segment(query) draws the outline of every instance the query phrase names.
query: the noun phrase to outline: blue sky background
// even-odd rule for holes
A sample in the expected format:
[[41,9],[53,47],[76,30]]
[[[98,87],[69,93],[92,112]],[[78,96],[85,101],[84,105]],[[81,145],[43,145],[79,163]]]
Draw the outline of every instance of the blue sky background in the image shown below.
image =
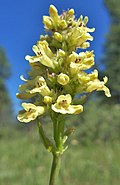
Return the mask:
[[94,34],[93,32],[94,40],[91,44],[91,49],[95,50],[96,60],[97,62],[103,54],[103,44],[105,40],[105,35],[108,31],[110,22],[108,13],[103,4],[103,0],[42,0],[44,1],[38,0],[0,0],[0,46],[4,48],[6,52],[9,62],[11,66],[12,75],[10,79],[6,81],[6,85],[9,91],[12,100],[15,113],[20,109],[20,102],[15,95],[17,91],[19,84],[21,84],[20,76],[21,74],[25,75],[27,70],[29,69],[29,63],[23,58],[28,54],[33,54],[31,49],[33,44],[35,44],[41,34],[44,34],[44,30],[42,20],[42,16],[48,14],[49,4],[53,4],[56,6],[60,13],[64,10],[70,8],[74,8],[76,16],[79,17],[81,14],[85,16],[86,14],[89,18],[89,22],[88,26],[97,28]]

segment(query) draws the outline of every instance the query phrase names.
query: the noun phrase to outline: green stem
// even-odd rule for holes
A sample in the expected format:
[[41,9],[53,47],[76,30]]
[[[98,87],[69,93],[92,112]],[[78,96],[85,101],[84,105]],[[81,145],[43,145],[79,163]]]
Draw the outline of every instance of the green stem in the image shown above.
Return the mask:
[[58,147],[58,141],[57,143],[58,137],[58,124],[57,120],[55,121],[53,121],[54,134],[54,140],[56,144],[56,147]]
[[59,155],[53,155],[53,160],[51,170],[50,178],[49,185],[56,185],[57,183],[58,176],[60,167],[61,160],[61,156]]
[[58,122],[58,146],[59,150],[62,149],[63,145],[63,141],[64,127],[64,120],[60,120],[62,121]]
[[63,148],[63,141],[64,125],[64,119],[60,119],[60,117],[56,114],[54,114],[54,117],[52,117],[54,132],[54,140],[56,145],[56,149],[57,149],[55,153],[51,153],[53,154],[53,160],[51,169],[50,180],[49,185],[56,185],[57,183],[58,176],[59,172],[61,159],[61,155]]

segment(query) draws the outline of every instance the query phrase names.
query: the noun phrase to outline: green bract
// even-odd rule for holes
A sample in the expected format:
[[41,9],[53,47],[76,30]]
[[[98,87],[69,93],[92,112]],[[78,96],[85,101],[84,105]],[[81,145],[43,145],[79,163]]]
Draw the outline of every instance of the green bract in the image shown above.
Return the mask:
[[93,51],[89,51],[77,53],[76,52],[78,48],[85,49],[91,45],[88,41],[94,40],[90,33],[96,29],[87,27],[88,17],[79,16],[81,18],[76,19],[74,14],[74,10],[71,9],[59,15],[57,9],[51,4],[49,11],[50,16],[43,16],[43,20],[44,26],[48,34],[44,36],[42,35],[36,45],[35,44],[32,48],[35,54],[36,55],[32,56],[27,55],[25,58],[28,60],[31,67],[30,71],[28,73],[29,77],[27,80],[22,77],[21,78],[25,83],[19,86],[19,92],[16,96],[23,100],[29,100],[33,103],[23,103],[22,105],[24,110],[20,111],[18,115],[18,120],[22,122],[30,122],[45,113],[51,117],[53,111],[56,115],[71,114],[79,114],[84,110],[82,105],[73,104],[75,97],[75,102],[80,102],[80,98],[76,100],[75,96],[78,94],[83,94],[83,93],[87,96],[88,93],[92,93],[94,91],[104,91],[106,96],[109,97],[111,96],[109,89],[105,85],[107,81],[107,77],[104,77],[102,82],[98,78],[98,72],[99,71],[95,70],[91,73],[87,73],[86,70],[90,69],[94,64],[94,56]]

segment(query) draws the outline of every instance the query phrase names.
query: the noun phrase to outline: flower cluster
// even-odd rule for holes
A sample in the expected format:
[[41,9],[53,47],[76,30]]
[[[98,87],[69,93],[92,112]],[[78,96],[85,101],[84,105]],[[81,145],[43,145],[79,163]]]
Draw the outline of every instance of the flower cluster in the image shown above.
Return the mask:
[[43,20],[44,26],[48,34],[44,36],[42,35],[37,43],[32,48],[35,54],[36,55],[32,56],[27,55],[25,58],[28,60],[31,67],[30,71],[28,73],[30,79],[25,79],[22,75],[21,78],[25,83],[19,86],[19,93],[16,94],[17,98],[24,100],[29,100],[30,103],[22,103],[23,108],[24,110],[20,111],[18,115],[18,120],[22,122],[29,122],[46,113],[49,115],[53,112],[60,114],[80,114],[83,110],[83,105],[74,105],[74,99],[77,94],[81,94],[81,95],[90,93],[94,91],[104,91],[106,96],[109,97],[111,96],[109,90],[105,85],[108,79],[105,76],[101,82],[98,78],[98,72],[99,71],[95,70],[91,73],[87,73],[86,70],[90,69],[94,64],[94,56],[93,51],[89,51],[77,53],[76,52],[78,48],[83,49],[89,48],[90,44],[88,41],[92,41],[93,37],[89,34],[96,29],[87,27],[88,17],[80,16],[79,20],[75,18],[75,17],[73,8],[59,15],[57,9],[51,4],[49,11],[50,16],[43,16]]

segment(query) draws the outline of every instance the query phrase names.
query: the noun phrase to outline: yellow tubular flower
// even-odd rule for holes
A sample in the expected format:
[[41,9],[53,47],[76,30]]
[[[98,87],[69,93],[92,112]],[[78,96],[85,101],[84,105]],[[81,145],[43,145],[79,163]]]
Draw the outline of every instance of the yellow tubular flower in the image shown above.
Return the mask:
[[58,12],[55,6],[54,5],[50,5],[49,12],[50,16],[54,22],[55,25],[57,25],[59,16],[58,17]]
[[82,112],[83,110],[83,106],[81,105],[70,105],[72,100],[71,95],[69,94],[65,95],[60,95],[57,100],[57,102],[53,105],[52,106],[52,110],[58,113],[65,114],[78,114]]
[[78,21],[79,27],[82,31],[87,32],[94,32],[95,30],[95,28],[88,28],[86,25],[88,21],[89,20],[87,16],[86,15],[83,20],[83,17],[82,15],[81,15]]
[[[92,29],[86,29],[82,27],[76,27],[68,34],[68,38],[67,40],[69,47],[75,46],[80,48],[83,47],[84,42],[86,42],[88,40],[93,41],[93,37],[87,32],[93,32],[94,30],[95,29],[90,30]],[[88,47],[88,44],[87,45]]]
[[[50,48],[49,47],[48,43],[46,42],[48,41],[43,40],[45,41],[39,41],[37,42],[37,46],[39,49],[39,50],[43,49],[43,53],[44,51],[46,55],[50,58],[52,58],[54,55]],[[42,45],[42,49],[41,47]]]
[[69,83],[69,76],[65,74],[61,73],[60,73],[57,78],[57,82],[62,85],[64,86],[65,85]]
[[44,25],[45,29],[50,30],[53,28],[53,24],[52,21],[49,16],[43,16],[43,22],[45,26]]
[[74,52],[70,55],[68,60],[71,61],[70,64],[70,70],[72,74],[78,73],[80,70],[86,70],[91,68],[94,64],[94,58],[93,51],[89,52],[80,52],[79,55]]
[[[52,60],[53,59],[51,59],[46,55],[47,51],[48,48],[45,49],[45,46],[41,45],[43,44],[38,43],[37,47],[36,45],[32,46],[34,47],[32,48],[36,55],[37,56],[30,56],[28,55],[24,58],[30,62],[30,64],[37,62],[39,62],[45,66],[52,68],[54,68],[54,64]],[[50,54],[50,50],[49,48],[49,52]],[[46,46],[47,48],[47,45]]]
[[26,80],[25,82],[27,83],[20,85],[19,86],[19,91],[21,92],[27,90],[25,89],[29,89],[34,86],[34,80]]
[[27,91],[31,94],[35,93],[39,93],[43,96],[48,96],[52,93],[51,92],[47,85],[46,84],[45,79],[42,77],[37,77],[35,80],[35,88],[31,89],[33,90],[29,90]]
[[32,98],[34,95],[35,94],[30,94],[30,92],[24,92],[20,93],[16,93],[16,97],[19,99],[24,100]]
[[43,114],[45,112],[45,108],[42,106],[35,106],[34,104],[30,103],[22,103],[22,105],[24,109],[25,110],[19,111],[18,117],[17,115],[17,119],[21,122],[23,122],[27,123],[34,120],[39,116]]
[[99,79],[96,79],[87,83],[88,88],[87,86],[87,92],[91,92],[95,90],[98,91],[104,91],[106,96],[108,97],[112,97],[111,96],[109,89],[103,84],[107,84],[105,83],[109,80],[107,79],[109,78],[105,77],[104,76],[103,81],[99,81]]

